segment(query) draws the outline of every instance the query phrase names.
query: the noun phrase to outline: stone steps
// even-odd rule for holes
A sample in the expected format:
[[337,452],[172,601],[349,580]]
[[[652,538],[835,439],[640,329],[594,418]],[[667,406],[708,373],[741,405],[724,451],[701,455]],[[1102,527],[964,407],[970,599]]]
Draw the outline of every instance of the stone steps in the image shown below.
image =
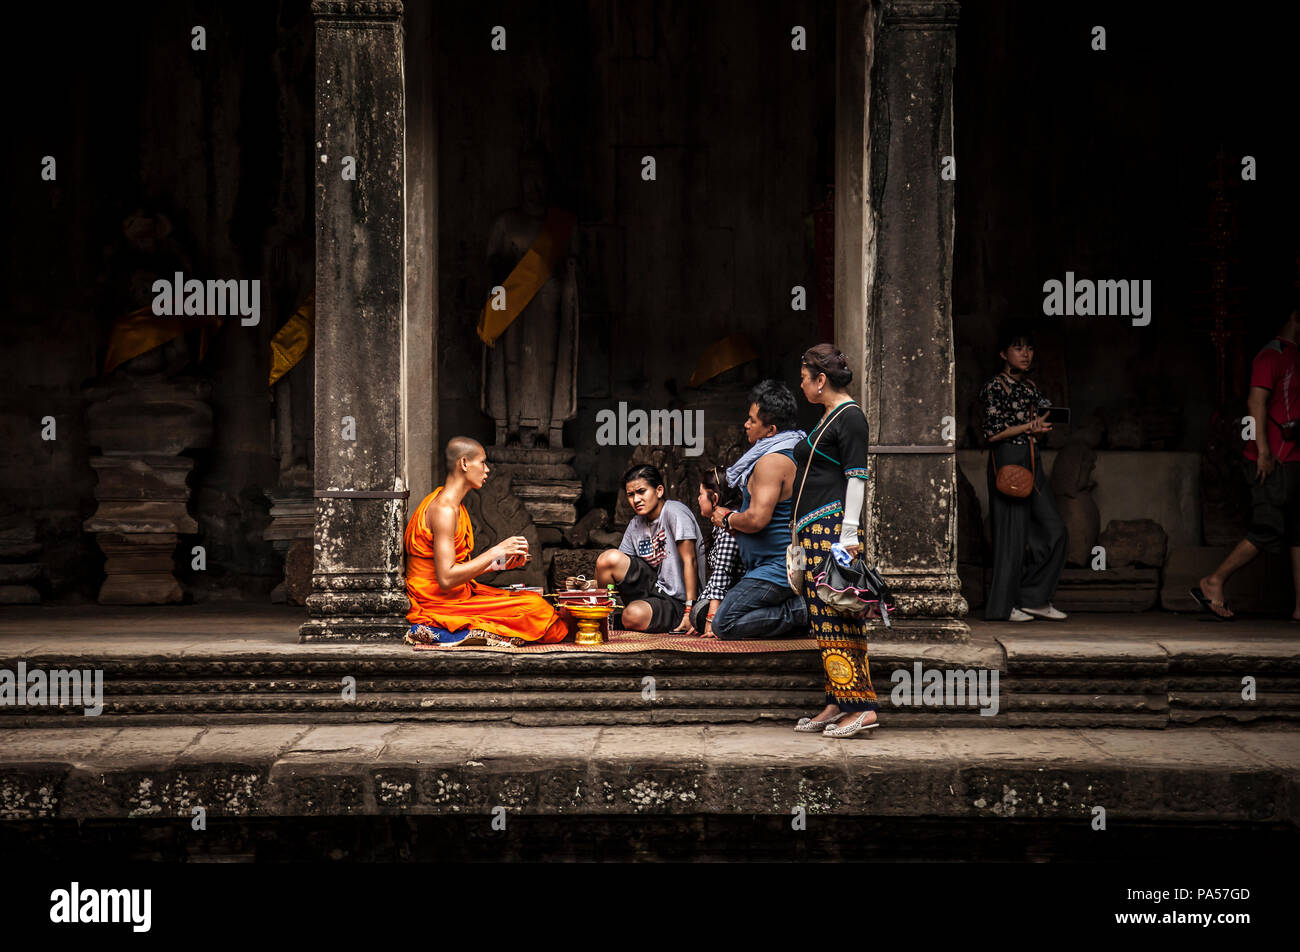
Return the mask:
[[[337,682],[295,681],[232,684],[224,681],[106,682],[103,712],[94,719],[112,724],[146,716],[152,723],[251,720],[273,715],[307,715],[338,721],[386,718],[397,720],[507,720],[522,724],[680,723],[791,720],[820,708],[824,694],[812,684],[796,690],[784,685],[757,686],[752,682],[696,688],[658,683],[653,701],[643,697],[639,681],[624,680],[621,690],[610,690],[610,678],[574,690],[553,686],[537,691],[525,685],[486,687],[463,683],[448,685],[429,680],[356,682],[356,700],[344,700]],[[1065,691],[1035,692],[1014,687],[1000,690],[996,715],[980,716],[977,706],[895,706],[883,691],[882,721],[922,726],[1037,727],[1090,726],[1163,727],[1225,718],[1240,723],[1300,724],[1300,694],[1276,694],[1247,705],[1234,693],[1074,693]],[[82,707],[0,706],[0,725],[29,726],[56,723],[73,727],[87,722]]]
[[[784,722],[818,710],[823,700],[823,677],[816,651],[721,654],[660,651],[621,654],[574,652],[516,654],[473,650],[413,651],[400,645],[322,646],[249,642],[177,649],[138,643],[100,648],[91,640],[61,650],[57,638],[6,657],[0,640],[0,669],[101,669],[105,696],[99,723],[212,724],[305,717],[331,724],[351,721],[506,721],[522,725],[674,724]],[[872,644],[872,675],[882,702],[882,721],[919,726],[978,727],[1103,727],[1158,728],[1228,723],[1300,727],[1300,657],[1288,646],[1252,649],[1199,641],[1174,651],[1159,644],[1011,641],[1004,642],[922,646],[909,642]],[[981,717],[978,702],[946,707],[892,702],[895,672],[914,674],[916,663],[928,670],[997,670],[998,714]],[[87,722],[80,707],[0,706],[0,726],[74,726]],[[1255,700],[1241,698],[1242,682],[1254,678]],[[351,678],[357,700],[343,700],[343,681]],[[653,679],[654,699],[642,695]]]

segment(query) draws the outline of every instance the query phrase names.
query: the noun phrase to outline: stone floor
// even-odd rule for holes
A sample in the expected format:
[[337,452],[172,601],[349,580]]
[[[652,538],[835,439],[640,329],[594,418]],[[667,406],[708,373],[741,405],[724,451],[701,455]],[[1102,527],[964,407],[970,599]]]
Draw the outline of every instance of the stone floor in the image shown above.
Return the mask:
[[952,730],[883,728],[846,741],[796,734],[785,725],[521,728],[507,725],[387,724],[313,725],[304,723],[219,727],[154,727],[0,730],[0,817],[7,819],[64,818],[189,817],[197,806],[214,816],[286,816],[396,814],[490,814],[497,806],[518,814],[595,814],[806,813],[967,818],[1075,818],[1086,824],[1102,806],[1111,826],[1132,820],[1300,825],[1300,731],[1190,729],[1174,733],[1119,730]]

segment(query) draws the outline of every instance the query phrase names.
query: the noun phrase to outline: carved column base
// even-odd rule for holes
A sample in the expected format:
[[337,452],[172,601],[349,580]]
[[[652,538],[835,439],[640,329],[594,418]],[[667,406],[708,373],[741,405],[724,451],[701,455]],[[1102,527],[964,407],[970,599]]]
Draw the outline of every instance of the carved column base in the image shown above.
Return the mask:
[[381,617],[377,616],[337,616],[331,617],[312,618],[299,628],[299,642],[385,641],[403,639],[409,629],[409,625],[402,616]]
[[299,642],[320,641],[345,641],[402,639],[410,627],[404,617],[409,609],[403,577],[397,573],[368,573],[360,574],[312,575],[312,593],[306,600],[310,619],[299,628]]
[[897,610],[893,618],[893,630],[887,632],[880,628],[879,633],[873,625],[872,637],[888,640],[965,643],[970,641],[970,628],[962,619],[970,612],[962,591],[959,576],[949,573],[896,575],[886,571],[882,573],[895,596]]

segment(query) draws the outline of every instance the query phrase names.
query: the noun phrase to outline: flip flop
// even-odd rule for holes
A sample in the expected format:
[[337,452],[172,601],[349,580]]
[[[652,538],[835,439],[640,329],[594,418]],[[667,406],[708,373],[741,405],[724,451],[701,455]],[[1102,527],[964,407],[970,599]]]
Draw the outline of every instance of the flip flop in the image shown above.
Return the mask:
[[[1195,586],[1188,590],[1191,596],[1203,610],[1207,612],[1220,621],[1232,621],[1236,617],[1235,613],[1226,616],[1221,614],[1213,609],[1213,602],[1205,595],[1200,586]],[[1225,610],[1232,611],[1225,601],[1220,603]]]

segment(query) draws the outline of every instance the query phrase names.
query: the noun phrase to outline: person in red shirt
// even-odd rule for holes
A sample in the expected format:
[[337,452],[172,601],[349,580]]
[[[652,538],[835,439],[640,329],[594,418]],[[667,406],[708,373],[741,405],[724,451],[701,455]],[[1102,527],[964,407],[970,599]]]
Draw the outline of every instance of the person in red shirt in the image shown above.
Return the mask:
[[1236,617],[1224,600],[1224,587],[1232,574],[1255,558],[1261,549],[1279,553],[1284,543],[1289,549],[1297,599],[1290,619],[1300,623],[1300,345],[1300,301],[1293,300],[1290,315],[1274,339],[1264,346],[1253,360],[1248,405],[1249,415],[1254,418],[1254,440],[1246,440],[1244,470],[1251,484],[1252,520],[1246,536],[1213,573],[1202,578],[1190,593],[1204,609],[1226,620]]

